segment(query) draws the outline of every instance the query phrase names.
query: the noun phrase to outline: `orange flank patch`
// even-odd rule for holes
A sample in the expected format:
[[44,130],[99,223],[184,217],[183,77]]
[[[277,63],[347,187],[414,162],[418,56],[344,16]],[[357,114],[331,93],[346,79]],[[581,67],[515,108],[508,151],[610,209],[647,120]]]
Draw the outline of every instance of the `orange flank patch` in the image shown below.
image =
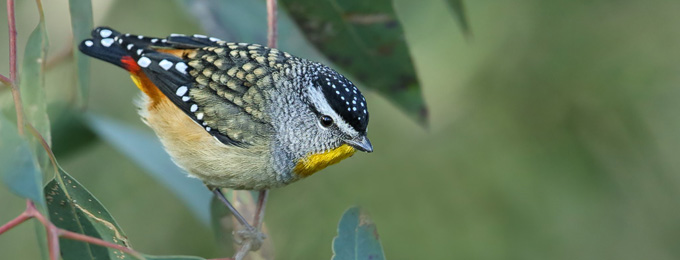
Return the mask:
[[295,173],[303,177],[309,176],[316,172],[351,156],[355,153],[356,149],[346,144],[339,147],[322,153],[314,154],[308,156],[297,163],[294,169]]
[[135,72],[131,72],[131,78],[138,88],[148,96],[150,100],[148,109],[156,108],[157,105],[165,99],[167,98],[148,78],[142,70]]

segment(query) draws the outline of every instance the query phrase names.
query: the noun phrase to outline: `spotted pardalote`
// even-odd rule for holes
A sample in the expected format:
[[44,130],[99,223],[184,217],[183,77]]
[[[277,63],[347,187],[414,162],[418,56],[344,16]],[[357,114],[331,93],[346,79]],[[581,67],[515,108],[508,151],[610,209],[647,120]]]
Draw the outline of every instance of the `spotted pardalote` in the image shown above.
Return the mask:
[[83,53],[126,69],[143,94],[138,105],[141,117],[155,132],[175,162],[193,176],[197,177],[210,186],[227,188],[259,190],[282,186],[310,175],[319,170],[353,155],[356,150],[371,152],[373,148],[366,135],[369,115],[365,98],[352,82],[334,70],[319,63],[296,57],[282,51],[255,44],[232,43],[201,35],[171,35],[165,39],[118,33],[111,28],[101,27],[93,30],[91,39],[84,40],[78,47]]

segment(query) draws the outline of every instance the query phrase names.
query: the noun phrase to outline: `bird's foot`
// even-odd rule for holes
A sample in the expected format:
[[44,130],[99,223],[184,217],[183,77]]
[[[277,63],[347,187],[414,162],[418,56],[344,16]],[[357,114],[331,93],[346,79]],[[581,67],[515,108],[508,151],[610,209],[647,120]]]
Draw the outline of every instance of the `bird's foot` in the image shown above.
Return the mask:
[[247,227],[233,232],[235,242],[240,245],[244,246],[249,244],[250,251],[257,251],[262,245],[267,236],[263,232],[251,226],[252,227]]

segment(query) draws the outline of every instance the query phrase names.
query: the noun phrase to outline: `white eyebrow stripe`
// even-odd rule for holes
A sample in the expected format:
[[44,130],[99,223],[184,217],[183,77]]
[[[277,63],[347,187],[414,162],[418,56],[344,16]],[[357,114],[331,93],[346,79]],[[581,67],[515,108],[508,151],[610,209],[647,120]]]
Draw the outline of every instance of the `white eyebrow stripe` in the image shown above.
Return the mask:
[[327,100],[321,90],[316,87],[312,85],[307,88],[310,94],[311,102],[321,114],[327,115],[331,117],[342,132],[347,134],[351,136],[357,136],[360,134],[352,127],[337,113],[330,107]]

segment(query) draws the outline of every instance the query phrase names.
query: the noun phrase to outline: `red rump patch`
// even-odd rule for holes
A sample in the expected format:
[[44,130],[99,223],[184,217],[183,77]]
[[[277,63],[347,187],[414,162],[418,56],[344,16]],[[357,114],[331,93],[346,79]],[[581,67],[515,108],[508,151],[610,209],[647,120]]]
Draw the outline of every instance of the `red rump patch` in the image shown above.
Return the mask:
[[123,67],[127,70],[131,72],[136,72],[140,70],[141,69],[136,62],[131,56],[126,56],[128,55],[124,56],[120,59],[120,60],[123,65]]

